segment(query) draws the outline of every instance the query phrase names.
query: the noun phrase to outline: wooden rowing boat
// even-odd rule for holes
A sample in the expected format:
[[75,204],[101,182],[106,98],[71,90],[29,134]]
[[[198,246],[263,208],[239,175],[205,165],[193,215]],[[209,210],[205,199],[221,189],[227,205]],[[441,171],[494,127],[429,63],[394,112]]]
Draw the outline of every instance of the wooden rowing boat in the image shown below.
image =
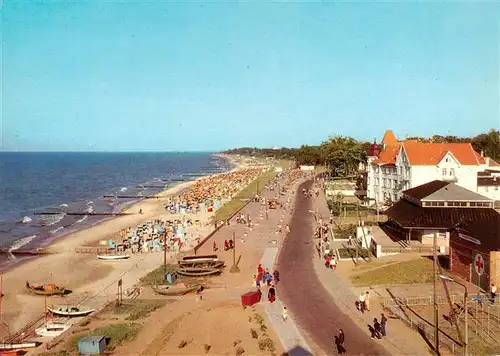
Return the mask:
[[205,267],[184,267],[178,269],[177,272],[180,275],[192,277],[198,277],[205,276],[214,275],[222,273],[222,269],[217,268]]
[[[11,352],[16,352],[16,350],[20,350],[21,351],[24,349],[30,348],[34,348],[39,346],[43,343],[39,342],[23,342],[21,343],[0,343],[0,352],[10,351]],[[1,353],[0,353],[1,356],[3,354]]]
[[214,255],[192,255],[184,256],[182,259],[182,261],[202,261],[206,262],[211,261],[217,261],[219,260],[218,255]]
[[71,327],[71,325],[60,323],[56,323],[52,322],[44,325],[45,326],[40,327],[35,330],[35,333],[40,336],[55,337],[60,335],[66,331]]
[[91,309],[82,307],[70,306],[58,306],[56,307],[52,306],[48,306],[47,309],[50,312],[55,315],[63,316],[68,317],[80,317],[88,315],[95,311],[95,309]]
[[216,268],[220,268],[224,267],[225,262],[223,261],[184,261],[182,260],[178,262],[180,268],[195,267],[205,267]]
[[122,260],[129,259],[130,257],[130,255],[126,254],[124,255],[98,255],[97,258],[101,260],[114,261],[118,260]]
[[31,285],[28,281],[26,283],[26,287],[30,293],[37,295],[50,296],[60,295],[64,295],[66,291],[67,290],[63,287],[59,287],[53,284],[39,285]]
[[152,290],[153,289],[155,293],[163,295],[171,296],[175,296],[184,295],[191,292],[195,291],[199,289],[200,285],[184,286],[186,285],[159,285],[157,286],[152,286]]

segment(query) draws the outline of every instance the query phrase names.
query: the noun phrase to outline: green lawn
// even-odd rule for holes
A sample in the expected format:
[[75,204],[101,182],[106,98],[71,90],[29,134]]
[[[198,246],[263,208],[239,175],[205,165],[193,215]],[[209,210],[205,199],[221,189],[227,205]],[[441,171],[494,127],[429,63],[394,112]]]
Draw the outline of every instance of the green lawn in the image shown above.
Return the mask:
[[91,336],[98,336],[102,335],[109,339],[109,343],[107,346],[106,351],[113,351],[117,347],[121,345],[127,341],[132,340],[136,337],[139,332],[141,328],[141,324],[131,323],[121,323],[119,324],[113,324],[107,325],[103,327],[98,328],[90,332],[84,333],[80,333],[73,335],[69,343],[68,349],[72,351],[77,350],[78,346],[78,342],[82,337]]
[[353,285],[358,286],[394,284],[428,283],[432,281],[432,260],[425,258],[419,258],[419,259],[392,264],[387,266],[379,267],[363,272],[351,276],[351,281]]
[[253,181],[245,188],[241,191],[230,201],[223,205],[220,209],[215,212],[214,221],[222,221],[227,219],[242,207],[243,207],[248,200],[252,198],[258,193],[262,192],[266,184],[270,181],[275,178],[276,174],[274,169],[270,169]]

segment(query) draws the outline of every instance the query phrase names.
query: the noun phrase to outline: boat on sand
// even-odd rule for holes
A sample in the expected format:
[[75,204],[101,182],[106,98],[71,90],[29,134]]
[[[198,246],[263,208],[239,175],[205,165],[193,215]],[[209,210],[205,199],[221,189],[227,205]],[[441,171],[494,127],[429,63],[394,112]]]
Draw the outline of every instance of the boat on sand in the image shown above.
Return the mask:
[[10,352],[22,351],[24,349],[30,348],[34,348],[39,346],[43,343],[39,342],[21,342],[19,343],[0,343],[0,355],[2,355],[4,351],[5,352],[9,351]]
[[175,285],[164,285],[152,286],[153,291],[158,294],[170,296],[175,296],[184,295],[191,292],[198,290],[200,287],[200,285],[195,285],[187,286],[183,283],[179,283]]
[[49,322],[41,327],[37,328],[35,331],[36,334],[40,336],[55,337],[60,335],[64,332],[68,330],[70,327],[70,325],[62,323]]
[[182,260],[178,262],[180,268],[195,267],[203,267],[220,268],[224,267],[225,262],[223,261],[184,261]]
[[95,309],[91,309],[83,307],[71,306],[48,306],[47,309],[50,312],[55,315],[69,317],[80,317],[88,315],[95,311]]
[[108,255],[98,255],[97,258],[101,260],[105,260],[112,261],[129,259],[130,257],[131,256],[127,254],[123,255],[117,255],[112,254]]
[[37,295],[50,296],[60,295],[64,295],[66,291],[65,287],[61,287],[54,285],[56,284],[35,285],[31,285],[27,280],[26,285],[26,287],[30,293]]
[[206,267],[184,267],[177,269],[177,273],[180,275],[191,277],[200,277],[205,276],[214,275],[222,273],[222,270],[218,268]]
[[207,262],[219,261],[218,255],[214,254],[215,255],[189,255],[182,257],[181,261],[184,262],[189,262],[187,261],[194,262],[202,262],[200,261]]

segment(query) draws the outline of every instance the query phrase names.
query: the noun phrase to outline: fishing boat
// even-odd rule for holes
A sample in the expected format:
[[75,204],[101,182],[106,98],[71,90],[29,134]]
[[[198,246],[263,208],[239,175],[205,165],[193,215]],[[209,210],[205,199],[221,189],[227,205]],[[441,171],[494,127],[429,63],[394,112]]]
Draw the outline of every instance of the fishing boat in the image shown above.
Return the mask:
[[26,353],[26,351],[20,349],[18,350],[0,351],[0,356],[18,356],[25,355]]
[[23,342],[21,343],[0,343],[0,355],[2,355],[1,351],[2,352],[6,352],[7,351],[11,352],[22,351],[23,349],[34,348],[39,346],[43,343],[39,342]]
[[98,255],[97,258],[101,260],[106,260],[110,261],[121,260],[129,259],[130,257],[130,255],[126,254],[124,255]]
[[191,292],[198,290],[200,287],[200,285],[197,285],[187,286],[181,283],[180,284],[174,285],[164,285],[152,286],[153,291],[158,294],[170,296],[175,296],[184,295]]
[[49,306],[51,307],[47,307],[47,310],[53,314],[56,315],[68,317],[80,317],[88,315],[95,311],[95,309],[90,309],[82,307],[80,308],[76,306]]
[[179,267],[183,268],[188,267],[203,267],[220,268],[224,267],[225,262],[223,261],[202,261],[196,260],[192,261],[188,261],[180,260],[182,261],[178,261]]
[[55,337],[60,335],[64,332],[67,331],[70,327],[70,325],[61,323],[50,322],[48,323],[47,323],[43,326],[36,329],[35,332],[38,336]]
[[200,261],[207,262],[212,262],[217,261],[219,260],[218,255],[214,255],[216,254],[212,255],[191,255],[185,256],[180,260],[183,262],[199,262],[197,261],[202,262]]
[[205,276],[214,275],[222,273],[222,270],[217,268],[205,267],[185,267],[177,269],[177,273],[180,275],[191,277],[198,277]]
[[26,287],[30,293],[37,295],[51,296],[60,295],[64,295],[66,291],[67,290],[63,287],[59,287],[54,284],[36,285],[31,285],[28,281],[26,283]]

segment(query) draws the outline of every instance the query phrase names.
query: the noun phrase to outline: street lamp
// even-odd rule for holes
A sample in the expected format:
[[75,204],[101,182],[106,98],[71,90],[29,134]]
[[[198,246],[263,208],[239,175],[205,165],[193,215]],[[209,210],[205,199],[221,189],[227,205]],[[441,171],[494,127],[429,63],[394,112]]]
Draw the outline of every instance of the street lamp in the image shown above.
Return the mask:
[[464,321],[464,356],[468,356],[468,303],[467,305],[468,299],[468,291],[466,285],[462,284],[462,283],[457,281],[450,277],[445,275],[439,275],[439,279],[440,278],[445,281],[454,282],[463,287],[464,289],[464,314],[465,312]]

